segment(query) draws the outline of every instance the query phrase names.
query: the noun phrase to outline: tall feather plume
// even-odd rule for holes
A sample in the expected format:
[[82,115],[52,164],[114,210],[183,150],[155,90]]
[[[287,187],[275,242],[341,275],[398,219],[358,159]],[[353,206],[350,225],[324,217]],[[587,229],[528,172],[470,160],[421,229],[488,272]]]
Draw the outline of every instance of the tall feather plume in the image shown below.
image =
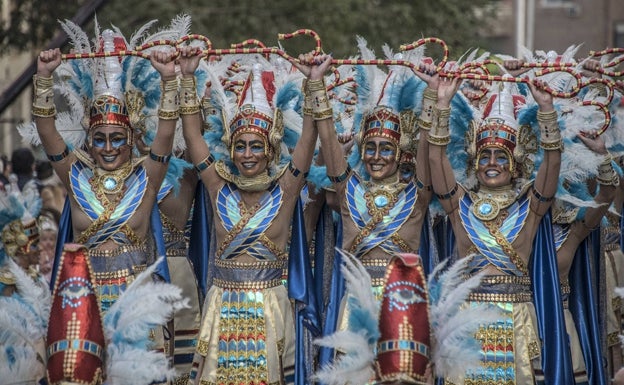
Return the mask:
[[358,385],[368,383],[374,375],[373,363],[375,358],[374,348],[379,337],[378,323],[379,311],[379,305],[375,299],[372,290],[371,278],[365,268],[355,257],[344,251],[337,249],[342,258],[343,263],[341,270],[345,279],[346,293],[349,297],[350,314],[348,323],[349,329],[322,338],[315,341],[317,345],[333,348],[343,353],[337,357],[335,361],[325,366],[314,374],[313,379],[331,385],[351,384]]
[[180,309],[189,307],[188,299],[183,297],[179,287],[166,283],[152,281],[152,275],[159,263],[164,263],[162,257],[139,275],[136,279],[110,308],[104,318],[104,329],[107,342],[107,384],[114,385],[130,384],[137,385],[169,381],[175,376],[175,370],[171,368],[165,354],[149,350],[151,343],[149,336],[149,330],[164,324]]
[[42,344],[46,335],[51,303],[50,293],[45,284],[38,285],[11,259],[7,257],[5,264],[16,279],[17,295],[10,297],[0,296],[0,356],[0,378],[9,379],[18,383],[33,383],[26,380],[37,381],[45,376],[45,366],[38,354],[37,346]]
[[39,356],[34,343],[45,336],[45,331],[42,333],[31,326],[36,322],[36,317],[29,307],[15,297],[0,296],[0,338],[0,378],[8,384],[14,383],[19,384],[35,383],[45,376],[46,367]]
[[435,376],[445,378],[457,383],[464,377],[467,370],[478,367],[481,357],[479,342],[474,337],[474,332],[478,329],[479,325],[496,321],[500,314],[496,308],[485,305],[467,307],[464,305],[470,293],[479,286],[484,274],[478,274],[467,278],[469,258],[462,258],[446,269],[448,265],[444,262],[435,267],[428,280],[428,285],[430,301],[430,318],[434,341],[431,360],[435,363]]

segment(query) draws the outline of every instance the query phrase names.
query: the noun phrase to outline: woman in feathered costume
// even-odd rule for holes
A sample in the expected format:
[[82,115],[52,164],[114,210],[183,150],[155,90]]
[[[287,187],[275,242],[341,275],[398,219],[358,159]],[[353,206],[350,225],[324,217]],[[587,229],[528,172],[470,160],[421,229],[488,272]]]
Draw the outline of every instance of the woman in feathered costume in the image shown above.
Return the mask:
[[[436,99],[437,78],[423,75],[427,82],[419,81],[409,69],[400,67],[391,67],[388,74],[375,66],[357,66],[355,72],[357,98],[353,130],[356,134],[357,147],[352,152],[349,164],[345,158],[335,130],[331,115],[318,123],[321,148],[327,167],[327,173],[335,189],[340,207],[342,234],[341,248],[351,253],[363,263],[372,278],[372,289],[380,299],[383,287],[386,268],[391,257],[397,253],[417,253],[421,242],[421,231],[431,196],[431,179],[428,167],[421,167],[427,163],[428,151],[427,131],[431,124],[431,112]],[[412,143],[417,140],[417,128],[420,136],[416,153],[417,162],[416,176],[404,182],[400,180],[399,164],[404,151],[413,150]],[[345,299],[333,299],[334,303],[343,301],[337,329],[347,329],[348,309]],[[358,41],[363,60],[374,59],[374,54],[366,47],[364,39]],[[413,373],[413,381],[424,381],[422,373],[404,368],[406,377]],[[412,352],[403,352],[411,356],[410,362],[426,363],[426,358]],[[324,86],[319,88],[317,99],[323,99]],[[427,323],[427,313],[417,315]],[[386,381],[394,375],[400,378],[400,373],[387,374]],[[355,162],[361,162],[362,167],[354,171]],[[339,285],[340,278],[335,278],[333,285]],[[392,52],[386,51],[386,55],[394,59]],[[417,121],[416,113],[421,108]],[[324,330],[328,334],[334,330]],[[414,340],[419,336],[414,332]],[[416,323],[416,318],[409,321]],[[331,314],[327,317],[337,317]]]
[[16,182],[6,186],[4,190],[0,190],[0,227],[1,231],[0,256],[0,307],[2,311],[0,315],[0,377],[6,384],[39,384],[41,379],[45,378],[45,338],[50,306],[50,293],[42,277],[37,271],[39,234],[36,219],[41,207],[41,200],[34,182],[28,182],[20,192]]
[[[148,60],[135,57],[74,60],[61,65],[61,51],[55,49],[41,52],[38,58],[37,74],[34,79],[35,90],[33,113],[39,138],[56,172],[70,192],[69,197],[74,241],[87,246],[96,276],[103,312],[111,305],[132,277],[156,259],[148,251],[149,217],[162,181],[165,176],[172,148],[175,126],[179,115],[177,79],[171,52],[151,51],[151,67]],[[135,127],[152,117],[160,98],[158,130],[147,157],[137,157],[133,152]],[[128,43],[118,31],[105,30],[100,33],[98,28],[94,50],[112,52],[136,43],[145,30]],[[57,86],[67,98],[74,114],[60,113],[58,119],[58,130],[53,95],[55,69],[59,76]],[[86,35],[70,22],[66,22],[63,27],[72,34],[77,54],[92,51]],[[81,141],[62,136],[68,131],[75,136],[82,131]]]
[[[235,104],[226,94],[219,81],[211,81],[212,104],[220,112],[209,117],[208,145],[201,134],[202,120],[199,113],[182,116],[184,135],[190,156],[208,192],[214,219],[211,224],[216,240],[214,255],[209,255],[209,264],[214,267],[205,301],[203,318],[190,382],[196,384],[207,382],[224,383],[235,377],[238,384],[267,383],[292,383],[294,379],[295,353],[295,331],[292,306],[282,280],[289,263],[288,246],[290,241],[291,254],[294,246],[290,227],[299,195],[312,160],[317,132],[311,113],[316,110],[309,98],[304,106],[304,117],[299,116],[301,75],[291,73],[289,65],[281,69],[261,57],[240,58],[240,65],[247,69],[239,74],[245,76],[244,85]],[[195,87],[184,87],[186,82],[191,83],[200,59],[198,55],[194,59],[181,60],[180,66],[183,76],[183,100],[186,96],[199,104]],[[320,63],[302,66],[311,83],[321,79],[329,64],[329,60]],[[214,145],[222,139],[227,151],[218,151],[223,145]],[[302,131],[298,140],[293,128]],[[285,145],[294,146],[292,154]]]
[[[447,144],[451,142],[449,128],[450,106],[460,82],[456,79],[444,79],[439,86],[432,127],[429,136],[429,156],[434,190],[454,230],[456,251],[459,258],[471,258],[470,273],[485,272],[486,276],[476,293],[471,294],[468,302],[497,304],[504,312],[499,321],[474,331],[482,344],[482,368],[467,372],[464,383],[469,384],[484,382],[495,384],[532,384],[541,367],[539,342],[528,266],[539,223],[550,207],[556,191],[561,159],[562,142],[552,96],[542,90],[542,82],[530,86],[535,101],[539,107],[537,116],[541,134],[540,143],[545,156],[534,181],[523,184],[517,183],[527,176],[527,132],[530,128],[519,125],[516,112],[523,98],[509,90],[509,83],[502,83],[500,91],[490,97],[481,120],[472,125],[466,151],[470,157],[463,166],[476,174],[477,186],[472,189],[460,184],[446,154]],[[460,114],[452,118],[452,124],[466,124],[461,109],[470,110],[465,99],[457,99],[463,103],[454,104],[454,110]],[[458,159],[458,152],[453,154],[455,163]]]
[[[35,91],[32,109],[38,137],[54,168],[68,191],[72,235],[65,234],[63,241],[72,240],[86,247],[88,255],[86,262],[93,271],[93,287],[99,304],[80,314],[82,331],[87,331],[92,320],[100,320],[137,275],[156,260],[156,253],[163,255],[165,250],[155,250],[163,241],[152,234],[158,229],[150,218],[171,155],[174,133],[179,114],[178,84],[172,50],[151,49],[150,60],[130,56],[81,59],[62,63],[60,49],[53,49],[39,53],[34,83]],[[100,31],[96,22],[96,35],[93,45],[79,27],[68,21],[61,24],[71,38],[76,53],[115,52],[150,41],[147,31],[153,22],[144,26],[128,42],[117,29]],[[82,274],[86,268],[70,263],[77,248],[73,247],[56,260],[54,277],[63,276],[65,281],[53,280],[55,294],[61,284],[71,282],[73,272]],[[147,157],[141,157],[134,154],[135,128],[150,124],[157,125],[158,129]],[[57,325],[75,322],[62,306],[52,313],[51,322],[57,322],[54,330],[69,334],[54,338],[70,338],[71,328],[66,331]],[[57,116],[54,102],[54,89],[58,89],[67,100],[71,112],[60,112]],[[164,345],[163,333],[156,329],[153,347],[162,349]],[[49,371],[61,375],[69,364],[61,363]],[[72,355],[63,344],[50,346],[59,353]],[[158,264],[158,275],[167,280],[166,264]],[[70,364],[79,367],[82,360],[74,359]],[[157,34],[150,37],[160,39],[164,34]],[[68,294],[59,289],[59,297]],[[150,334],[150,329],[144,329],[145,336]]]

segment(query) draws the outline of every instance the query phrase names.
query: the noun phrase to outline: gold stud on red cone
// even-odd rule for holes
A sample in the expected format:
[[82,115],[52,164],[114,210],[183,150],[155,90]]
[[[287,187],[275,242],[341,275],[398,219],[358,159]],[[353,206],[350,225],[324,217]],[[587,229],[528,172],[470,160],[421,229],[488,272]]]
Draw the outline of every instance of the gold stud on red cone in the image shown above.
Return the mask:
[[426,281],[420,257],[414,254],[400,254],[392,258],[386,270],[385,282],[379,320],[380,337],[377,344],[376,377],[377,382],[388,382],[399,381],[420,384],[425,384],[425,373],[430,355],[430,329],[428,299]]
[[75,244],[66,244],[62,253],[58,271],[53,291],[52,304],[47,340],[48,361],[47,366],[49,383],[53,385],[62,383],[97,384],[101,383],[104,351],[104,337],[99,302],[94,290],[93,274],[88,257],[87,250],[84,246]]

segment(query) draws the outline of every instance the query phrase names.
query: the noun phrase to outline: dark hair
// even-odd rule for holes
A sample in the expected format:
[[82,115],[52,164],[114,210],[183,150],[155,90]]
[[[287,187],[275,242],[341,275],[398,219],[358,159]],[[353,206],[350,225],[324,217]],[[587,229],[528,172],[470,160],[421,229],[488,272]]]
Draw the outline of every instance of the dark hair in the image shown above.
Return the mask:
[[46,160],[42,160],[44,161],[38,161],[37,160],[35,169],[37,177],[40,180],[44,180],[52,176],[53,174],[53,170],[51,162]]
[[16,174],[31,174],[33,170],[32,166],[33,166],[35,162],[35,158],[33,153],[30,149],[26,148],[20,148],[13,151],[11,159],[12,172]]

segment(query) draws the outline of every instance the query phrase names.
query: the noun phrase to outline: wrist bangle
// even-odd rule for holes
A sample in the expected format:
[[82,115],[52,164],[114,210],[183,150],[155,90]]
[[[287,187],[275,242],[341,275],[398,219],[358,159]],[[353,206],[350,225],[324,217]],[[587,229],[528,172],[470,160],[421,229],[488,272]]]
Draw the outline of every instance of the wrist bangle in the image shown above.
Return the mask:
[[214,158],[211,153],[203,160],[194,166],[196,171],[200,173],[208,168],[213,162],[214,164]]
[[161,98],[158,113],[159,118],[165,120],[175,120],[179,118],[179,105],[180,105],[178,89],[178,79],[172,79],[161,82]]
[[599,165],[598,170],[598,174],[596,178],[597,182],[602,185],[619,186],[619,177],[613,167],[612,162],[612,156],[609,154],[607,154],[604,161]]
[[429,135],[427,139],[429,143],[442,146],[450,143],[450,135],[449,126],[450,112],[450,108],[441,108],[433,107],[433,119],[432,124]]
[[69,150],[67,146],[66,146],[64,150],[59,154],[54,155],[46,154],[48,159],[52,162],[57,162],[62,160],[66,158],[69,154]]
[[34,75],[33,78],[34,90],[34,94],[32,108],[32,115],[38,117],[42,117],[46,118],[55,116],[56,112],[54,102],[53,81],[53,77],[43,77],[38,75]]
[[351,168],[348,164],[347,167],[344,172],[337,176],[329,176],[328,174],[328,178],[332,183],[336,184],[345,181],[350,174],[351,172]]
[[151,159],[157,162],[162,163],[168,163],[172,155],[171,154],[171,153],[167,155],[160,155],[154,154],[150,149],[149,155]]
[[197,94],[196,87],[196,83],[195,76],[190,77],[185,77],[181,78],[180,83],[181,90],[180,99],[180,114],[184,115],[197,114],[200,110],[200,103]]
[[537,116],[538,123],[540,130],[540,146],[545,150],[556,150],[563,151],[563,144],[560,130],[557,121],[557,111],[544,112],[538,111]]

